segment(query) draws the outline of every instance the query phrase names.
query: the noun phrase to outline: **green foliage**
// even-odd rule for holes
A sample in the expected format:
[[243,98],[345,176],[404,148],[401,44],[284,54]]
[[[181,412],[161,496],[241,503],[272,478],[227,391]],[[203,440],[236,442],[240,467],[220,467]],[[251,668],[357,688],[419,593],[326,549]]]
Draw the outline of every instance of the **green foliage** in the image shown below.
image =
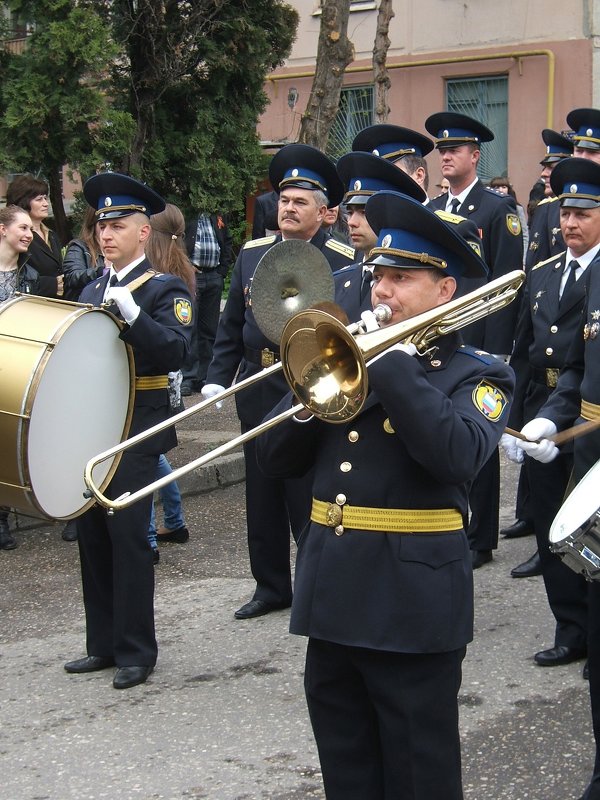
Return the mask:
[[141,177],[189,214],[202,210],[231,212],[233,228],[242,239],[244,200],[264,174],[265,164],[256,134],[257,122],[267,103],[263,87],[266,74],[283,62],[292,45],[298,21],[297,11],[281,0],[57,0],[12,0],[10,7],[36,24],[24,55],[10,56],[0,50],[3,79],[0,87],[0,166],[6,169],[51,171],[66,163],[85,176],[106,166]]

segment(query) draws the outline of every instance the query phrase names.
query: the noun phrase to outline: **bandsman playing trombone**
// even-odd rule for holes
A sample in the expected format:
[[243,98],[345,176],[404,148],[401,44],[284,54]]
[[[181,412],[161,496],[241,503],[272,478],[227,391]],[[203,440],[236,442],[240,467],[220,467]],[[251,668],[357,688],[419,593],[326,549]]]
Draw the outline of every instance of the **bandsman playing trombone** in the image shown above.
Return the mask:
[[[368,363],[370,391],[360,415],[346,424],[325,424],[304,410],[261,436],[257,443],[260,467],[274,478],[298,477],[314,469],[311,521],[299,540],[290,631],[308,637],[305,689],[328,800],[460,800],[462,793],[457,698],[466,646],[473,636],[473,583],[470,551],[464,529],[469,483],[497,446],[505,424],[514,381],[511,368],[490,355],[462,344],[459,332],[440,337],[424,354],[398,340]],[[414,199],[384,190],[368,200],[365,214],[379,241],[367,260],[374,270],[373,305],[386,304],[392,311],[390,326],[450,301],[463,278],[486,275],[485,263],[453,227]],[[293,405],[290,394],[273,410],[273,415]]]

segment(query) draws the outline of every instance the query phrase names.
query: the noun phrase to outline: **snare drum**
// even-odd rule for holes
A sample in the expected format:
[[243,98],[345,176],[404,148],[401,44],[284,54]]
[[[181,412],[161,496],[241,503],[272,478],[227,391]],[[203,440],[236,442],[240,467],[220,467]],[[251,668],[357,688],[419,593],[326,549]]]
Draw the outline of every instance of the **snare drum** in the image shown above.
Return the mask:
[[[114,316],[102,309],[40,297],[18,295],[0,306],[0,439],[2,450],[0,461],[0,504],[37,516],[56,519],[70,519],[83,513],[94,501],[85,498],[84,467],[91,457],[119,443],[127,435],[133,410],[134,384],[133,358],[129,347],[119,338],[120,324]],[[112,459],[98,466],[98,477],[105,487],[114,473],[119,459]]]
[[563,558],[565,564],[578,573],[582,573],[587,580],[600,580],[600,460],[588,471],[568,496],[557,514],[551,526],[549,536],[551,550]]

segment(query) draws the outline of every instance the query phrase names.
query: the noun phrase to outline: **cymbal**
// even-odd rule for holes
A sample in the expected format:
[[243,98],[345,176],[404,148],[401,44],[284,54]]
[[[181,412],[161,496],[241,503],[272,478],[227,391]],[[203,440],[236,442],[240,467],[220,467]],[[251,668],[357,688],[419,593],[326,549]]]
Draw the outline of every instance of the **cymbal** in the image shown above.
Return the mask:
[[331,268],[327,260],[320,250],[309,242],[301,240],[286,240],[276,244],[265,253],[257,266],[251,284],[250,297],[253,313],[260,330],[271,342],[279,343],[285,325],[294,315],[322,301],[332,301],[334,297],[334,283]]

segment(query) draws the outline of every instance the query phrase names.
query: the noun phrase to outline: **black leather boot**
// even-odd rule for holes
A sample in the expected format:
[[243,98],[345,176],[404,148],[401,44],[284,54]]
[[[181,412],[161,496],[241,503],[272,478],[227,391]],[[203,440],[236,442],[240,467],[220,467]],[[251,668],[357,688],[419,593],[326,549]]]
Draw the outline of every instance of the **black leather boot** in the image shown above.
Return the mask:
[[17,543],[10,532],[8,521],[8,512],[5,508],[0,511],[0,549],[7,550],[11,550],[17,548]]

